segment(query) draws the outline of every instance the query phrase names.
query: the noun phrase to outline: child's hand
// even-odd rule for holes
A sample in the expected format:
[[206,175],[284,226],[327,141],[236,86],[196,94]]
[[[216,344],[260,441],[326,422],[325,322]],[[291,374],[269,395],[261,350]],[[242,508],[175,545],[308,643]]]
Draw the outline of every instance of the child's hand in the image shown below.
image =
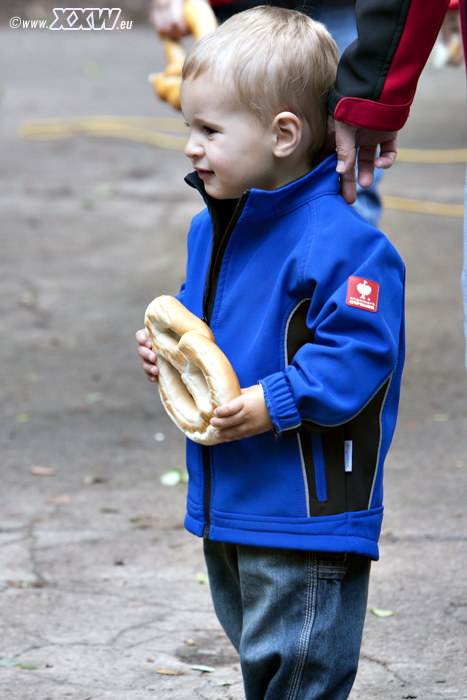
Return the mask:
[[242,395],[223,405],[215,410],[215,417],[211,419],[211,425],[218,429],[215,434],[217,438],[227,442],[256,435],[271,430],[273,426],[265,402],[262,388],[259,384],[242,390]]
[[156,361],[156,356],[152,350],[152,344],[148,337],[145,329],[141,329],[136,334],[136,339],[139,345],[138,349],[138,353],[142,359],[141,360],[141,366],[145,373],[148,380],[152,382],[157,382],[158,380],[157,376],[159,371],[155,363]]

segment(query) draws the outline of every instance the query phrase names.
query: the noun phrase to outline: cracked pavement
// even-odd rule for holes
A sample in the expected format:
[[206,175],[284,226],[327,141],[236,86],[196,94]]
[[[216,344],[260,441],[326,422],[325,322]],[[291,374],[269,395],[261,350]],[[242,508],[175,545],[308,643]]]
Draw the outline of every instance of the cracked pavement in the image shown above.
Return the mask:
[[[159,406],[156,388],[144,380],[135,351],[134,332],[141,327],[146,305],[160,293],[176,293],[184,275],[186,234],[190,219],[201,208],[197,195],[182,182],[189,165],[182,153],[115,139],[80,138],[50,141],[24,141],[15,132],[25,119],[97,115],[177,116],[153,98],[145,76],[164,66],[161,51],[150,29],[134,27],[126,33],[69,33],[11,29],[2,25],[0,126],[1,332],[2,399],[0,521],[0,700],[194,700],[241,700],[243,696],[238,660],[214,616],[207,587],[195,578],[205,571],[200,542],[183,530],[185,486],[164,487],[159,477],[171,467],[184,467],[184,440]],[[462,255],[462,220],[387,210],[381,226],[402,253],[408,268],[407,307],[408,352],[399,423],[386,466],[386,507],[379,562],[374,564],[359,674],[351,698],[458,700],[467,699],[467,553],[467,382],[463,362],[462,314],[459,283]],[[467,126],[463,71],[427,69],[422,79],[411,117],[399,141],[410,148],[453,149],[465,147]],[[421,165],[400,162],[384,176],[384,194],[456,204],[462,203],[465,165]],[[32,474],[33,465],[53,469],[53,476]],[[392,609],[392,617],[375,617],[370,608]],[[192,669],[194,665],[213,666],[213,674]]]

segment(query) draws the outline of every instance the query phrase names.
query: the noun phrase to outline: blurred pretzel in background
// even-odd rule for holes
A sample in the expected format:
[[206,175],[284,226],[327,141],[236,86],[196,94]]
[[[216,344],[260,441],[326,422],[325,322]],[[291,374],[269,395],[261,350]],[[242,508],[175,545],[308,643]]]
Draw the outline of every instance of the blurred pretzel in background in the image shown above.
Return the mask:
[[177,3],[166,3],[162,0],[158,0],[154,4],[153,11],[156,16],[159,12],[157,19],[153,17],[152,19],[158,30],[162,41],[167,63],[165,70],[160,73],[149,74],[148,80],[153,86],[158,97],[169,102],[174,107],[180,111],[180,89],[182,69],[186,52],[179,39],[188,34],[192,34],[195,43],[203,36],[214,30],[217,26],[217,20],[213,11],[208,3],[204,0],[187,0]]

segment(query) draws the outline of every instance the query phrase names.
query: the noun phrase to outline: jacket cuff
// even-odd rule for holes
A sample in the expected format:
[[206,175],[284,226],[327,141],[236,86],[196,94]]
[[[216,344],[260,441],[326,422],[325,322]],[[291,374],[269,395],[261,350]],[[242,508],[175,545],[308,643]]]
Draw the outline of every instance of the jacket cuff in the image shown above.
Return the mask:
[[267,408],[273,424],[273,431],[275,436],[279,437],[285,432],[297,432],[301,427],[301,417],[296,406],[289,383],[283,373],[280,372],[269,376],[259,382],[262,387]]
[[380,131],[399,131],[404,125],[409,115],[411,102],[400,105],[393,105],[376,102],[360,98],[346,97],[334,91],[329,100],[329,111],[334,114],[334,118],[338,121],[362,128]]

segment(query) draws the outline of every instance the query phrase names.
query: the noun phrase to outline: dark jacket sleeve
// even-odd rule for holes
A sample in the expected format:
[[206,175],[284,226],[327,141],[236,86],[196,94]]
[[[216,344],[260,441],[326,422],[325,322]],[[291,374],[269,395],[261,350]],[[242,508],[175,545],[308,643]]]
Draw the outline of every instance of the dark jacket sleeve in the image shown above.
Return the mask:
[[449,4],[449,0],[356,0],[356,12],[358,39],[349,46],[343,54],[339,64],[335,88],[329,100],[329,109],[337,120],[363,128],[392,131],[399,130],[405,124],[415,92],[418,80],[437,37]]

